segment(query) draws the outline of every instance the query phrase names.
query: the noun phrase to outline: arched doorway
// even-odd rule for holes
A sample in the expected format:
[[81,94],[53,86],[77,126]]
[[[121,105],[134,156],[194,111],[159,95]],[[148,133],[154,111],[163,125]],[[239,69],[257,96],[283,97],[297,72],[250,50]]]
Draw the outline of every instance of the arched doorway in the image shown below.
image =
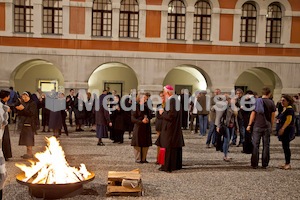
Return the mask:
[[204,71],[200,69],[195,66],[189,65],[181,65],[174,68],[168,73],[163,82],[163,85],[171,85],[175,87],[176,94],[180,94],[181,89],[187,89],[193,94],[198,90],[203,90],[210,89],[211,86],[209,77],[207,75]]
[[110,92],[114,90],[116,90],[117,94],[122,95],[122,96],[128,94],[129,94],[131,89],[137,89],[138,85],[138,80],[136,75],[134,71],[128,66],[124,64],[115,62],[116,63],[106,63],[99,66],[91,75],[88,81],[89,89],[90,92],[94,90],[99,90],[101,95],[102,90],[106,88],[107,86],[110,87]]
[[259,67],[255,67],[246,70],[239,76],[235,84],[235,88],[240,88],[244,90],[244,91],[249,90],[251,90],[257,92],[260,97],[261,93],[261,89],[264,87],[268,87],[271,89],[274,99],[275,103],[276,102],[280,99],[282,87],[282,83],[278,75],[271,70],[266,68]]
[[21,92],[26,91],[35,92],[37,88],[41,88],[45,92],[50,91],[53,89],[58,90],[60,86],[64,86],[64,77],[60,71],[55,65],[50,62],[43,60],[35,59],[37,60],[30,60],[22,63],[15,69],[11,75],[10,80],[10,85],[14,86],[14,90]]

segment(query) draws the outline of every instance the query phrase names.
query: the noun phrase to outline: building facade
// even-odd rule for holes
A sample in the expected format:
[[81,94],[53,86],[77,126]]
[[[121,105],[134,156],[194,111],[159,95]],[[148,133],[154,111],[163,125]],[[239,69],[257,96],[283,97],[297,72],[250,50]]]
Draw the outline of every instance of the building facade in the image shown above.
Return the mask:
[[237,0],[72,0],[0,0],[0,88],[7,88],[13,85],[17,91],[29,90],[33,91],[39,87],[48,88],[62,86],[67,89],[102,89],[108,85],[119,93],[128,94],[131,88],[141,89],[155,93],[159,92],[165,84],[175,85],[177,91],[186,87],[192,92],[201,89],[214,89],[219,88],[224,92],[228,92],[237,87],[245,90],[249,89],[259,92],[263,86],[269,86],[274,93],[275,100],[279,99],[281,93],[295,94],[300,92],[300,0],[259,0],[255,1]]

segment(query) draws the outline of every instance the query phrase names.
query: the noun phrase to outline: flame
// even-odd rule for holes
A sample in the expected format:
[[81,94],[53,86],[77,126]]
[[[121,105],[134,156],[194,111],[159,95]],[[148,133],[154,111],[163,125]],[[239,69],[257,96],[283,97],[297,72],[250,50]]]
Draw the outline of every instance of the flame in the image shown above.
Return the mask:
[[86,180],[89,175],[91,175],[87,170],[85,165],[81,164],[79,169],[74,167],[70,167],[66,160],[64,152],[57,139],[54,137],[46,138],[47,144],[45,152],[36,153],[35,156],[38,160],[38,162],[30,161],[31,165],[32,166],[28,166],[24,164],[16,164],[16,166],[25,172],[25,177],[24,182],[30,182],[34,184],[59,184],[74,183]]

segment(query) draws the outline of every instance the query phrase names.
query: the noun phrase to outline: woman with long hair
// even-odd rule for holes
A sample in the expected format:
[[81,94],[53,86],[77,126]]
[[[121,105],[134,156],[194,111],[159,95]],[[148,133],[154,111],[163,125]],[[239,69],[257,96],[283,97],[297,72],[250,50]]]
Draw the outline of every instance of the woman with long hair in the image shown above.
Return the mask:
[[290,162],[291,158],[290,143],[295,137],[295,116],[294,111],[292,107],[293,103],[293,99],[288,95],[282,95],[281,100],[281,104],[283,108],[283,110],[277,117],[277,124],[276,128],[278,135],[279,140],[281,141],[285,156],[285,164],[279,166],[279,168],[287,170],[292,168],[291,167]]

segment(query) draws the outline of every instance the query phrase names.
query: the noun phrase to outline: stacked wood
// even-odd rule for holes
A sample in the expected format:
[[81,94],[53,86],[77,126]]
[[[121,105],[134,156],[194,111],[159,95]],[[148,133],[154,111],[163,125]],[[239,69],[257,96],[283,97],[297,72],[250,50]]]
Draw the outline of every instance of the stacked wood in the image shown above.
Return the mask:
[[106,196],[143,196],[144,192],[144,190],[142,184],[140,172],[138,169],[128,172],[123,172],[109,171],[108,174],[108,183]]

